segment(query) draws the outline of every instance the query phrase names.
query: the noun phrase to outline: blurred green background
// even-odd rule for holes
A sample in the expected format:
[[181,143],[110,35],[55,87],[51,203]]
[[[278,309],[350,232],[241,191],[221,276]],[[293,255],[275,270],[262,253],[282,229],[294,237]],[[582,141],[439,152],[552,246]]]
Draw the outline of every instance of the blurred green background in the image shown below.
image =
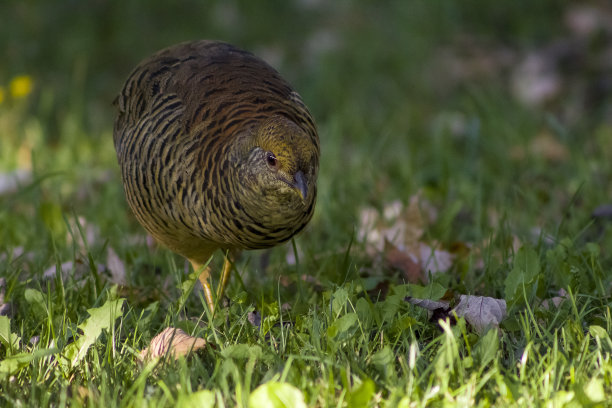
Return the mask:
[[317,120],[323,147],[319,204],[312,234],[321,235],[320,245],[351,240],[360,205],[382,206],[396,197],[404,201],[419,190],[446,212],[433,232],[442,241],[483,239],[507,215],[518,230],[528,231],[536,225],[555,230],[566,212],[579,209],[577,227],[584,224],[595,207],[609,200],[610,185],[611,101],[611,5],[604,1],[576,2],[556,0],[497,2],[483,0],[455,1],[326,1],[322,0],[226,1],[3,0],[0,4],[1,91],[0,118],[0,172],[10,175],[21,168],[27,173],[17,196],[0,197],[4,207],[0,221],[6,221],[0,240],[17,246],[33,241],[23,229],[32,230],[32,214],[79,214],[98,225],[106,236],[122,236],[124,221],[139,229],[126,212],[112,146],[113,100],[131,69],[142,59],[161,48],[181,41],[204,38],[225,40],[256,53],[277,68],[296,87]]

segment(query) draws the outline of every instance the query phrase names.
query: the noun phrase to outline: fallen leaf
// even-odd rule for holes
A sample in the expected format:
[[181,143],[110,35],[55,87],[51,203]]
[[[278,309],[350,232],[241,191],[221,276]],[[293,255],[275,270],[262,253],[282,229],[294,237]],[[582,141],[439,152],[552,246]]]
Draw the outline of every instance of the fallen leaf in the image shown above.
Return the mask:
[[501,322],[506,316],[506,304],[505,300],[488,297],[465,295],[461,295],[460,300],[453,310],[458,317],[464,317],[477,332],[482,333],[488,327],[498,327]]
[[247,318],[251,325],[259,329],[261,326],[261,314],[257,311],[247,312]]
[[361,211],[358,233],[358,239],[364,242],[366,247],[366,253],[374,259],[374,263],[383,261],[385,267],[400,271],[405,282],[414,283],[427,283],[428,275],[447,271],[452,267],[455,255],[447,251],[437,248],[436,243],[428,244],[422,241],[427,223],[436,218],[438,212],[417,194],[410,198],[409,204],[405,206],[398,200],[393,201],[385,206],[381,212],[371,208],[366,208]]
[[386,240],[403,251],[410,250],[418,247],[419,242],[424,233],[425,223],[419,207],[420,196],[418,194],[411,197],[409,205],[405,206],[398,200],[393,201],[385,206],[382,212],[382,218],[377,210],[370,208],[362,209],[360,217],[360,224],[358,230],[358,240],[365,241],[368,251],[372,254],[383,251]]
[[426,279],[420,266],[419,260],[415,256],[400,250],[389,241],[385,241],[384,258],[389,267],[399,270],[402,274],[402,276],[407,283],[425,283]]
[[182,356],[188,356],[192,351],[196,351],[205,347],[207,343],[203,338],[195,337],[189,335],[181,329],[168,327],[152,339],[148,347],[144,349],[140,352],[140,356],[141,360],[145,361],[160,357],[168,354],[177,359]]
[[449,307],[450,301],[440,300],[436,301],[428,299],[419,299],[411,297],[408,297],[404,300],[414,305],[428,310],[433,312],[440,309],[447,310]]

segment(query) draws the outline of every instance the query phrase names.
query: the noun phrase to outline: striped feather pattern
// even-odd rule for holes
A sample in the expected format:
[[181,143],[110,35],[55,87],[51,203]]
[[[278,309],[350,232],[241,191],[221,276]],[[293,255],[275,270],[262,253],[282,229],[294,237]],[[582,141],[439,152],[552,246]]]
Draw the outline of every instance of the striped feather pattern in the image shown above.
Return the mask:
[[249,249],[266,248],[287,240],[304,228],[314,211],[319,154],[319,141],[314,121],[300,97],[278,73],[266,63],[249,53],[224,43],[209,41],[198,41],[174,46],[161,51],[139,64],[128,78],[116,102],[119,111],[114,127],[114,141],[128,203],[140,223],[160,242],[194,262],[205,263],[215,249]]

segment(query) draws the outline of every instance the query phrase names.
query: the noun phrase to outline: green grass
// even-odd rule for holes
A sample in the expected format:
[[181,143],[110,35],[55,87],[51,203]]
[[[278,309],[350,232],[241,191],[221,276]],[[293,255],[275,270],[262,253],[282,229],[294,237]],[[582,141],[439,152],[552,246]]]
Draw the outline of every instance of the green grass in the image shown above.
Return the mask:
[[[564,1],[517,2],[499,7],[487,1],[376,2],[256,2],[136,2],[4,1],[0,6],[0,48],[7,51],[6,63],[0,66],[0,174],[31,169],[31,178],[14,191],[0,195],[0,274],[9,315],[0,319],[0,406],[161,406],[192,405],[255,406],[275,393],[310,406],[499,406],[612,406],[612,326],[611,303],[612,233],[608,218],[591,216],[595,209],[610,202],[612,164],[612,99],[608,88],[591,89],[605,72],[597,61],[611,46],[609,30],[593,34],[584,58],[572,68],[558,67],[562,89],[548,102],[530,107],[516,98],[511,86],[516,67],[529,52],[544,55],[550,44],[575,38],[564,22],[572,3]],[[126,207],[112,143],[113,99],[133,65],[158,48],[195,37],[223,39],[250,49],[271,61],[298,90],[318,121],[322,150],[317,211],[308,229],[291,244],[265,252],[244,252],[226,293],[230,301],[211,321],[184,260],[165,249],[146,244],[144,232]],[[435,276],[427,288],[404,283],[397,273],[371,257],[357,237],[361,208],[381,208],[397,198],[406,204],[418,191],[438,215],[426,227],[424,240],[457,254],[450,271]],[[499,329],[478,332],[463,319],[432,321],[426,311],[405,301],[406,295],[441,292],[504,298],[509,310]],[[186,359],[141,365],[135,355],[168,325],[206,339],[209,346]],[[109,277],[109,248],[116,252],[126,271],[126,286],[114,285]],[[558,159],[533,147],[533,140],[546,133],[566,149]],[[34,91],[24,98],[11,97],[10,80],[24,74],[34,79]],[[569,294],[560,307],[545,307],[541,301],[556,296],[562,288]],[[490,56],[494,68],[481,70],[478,55]],[[249,315],[256,311],[261,315],[261,326],[250,324]],[[374,290],[376,283],[389,290],[385,296]],[[502,50],[508,51],[512,62],[503,64]],[[298,262],[286,261],[297,247]],[[212,262],[220,267],[220,253]]]

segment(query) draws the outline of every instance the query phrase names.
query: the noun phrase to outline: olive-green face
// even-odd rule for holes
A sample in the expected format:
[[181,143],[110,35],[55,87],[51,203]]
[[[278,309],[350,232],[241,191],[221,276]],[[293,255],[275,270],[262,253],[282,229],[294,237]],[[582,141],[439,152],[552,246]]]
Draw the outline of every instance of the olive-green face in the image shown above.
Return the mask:
[[302,205],[306,206],[314,199],[316,179],[317,167],[317,152],[307,136],[300,131],[296,133],[268,134],[266,138],[261,138],[259,145],[255,147],[251,153],[249,162],[252,164],[259,188],[265,196],[274,196],[281,202],[294,202],[301,201]]
[[316,135],[311,135],[287,119],[277,117],[266,122],[257,128],[246,130],[237,136],[228,155],[230,162],[227,183],[232,194],[223,197],[231,202],[230,207],[234,209],[230,215],[239,223],[241,236],[235,239],[241,246],[251,248],[263,248],[272,246],[285,241],[304,228],[312,216],[316,199],[316,182],[318,170],[319,152],[316,142]]
[[286,119],[266,123],[252,133],[248,148],[240,166],[239,177],[239,182],[243,187],[245,196],[243,206],[250,207],[253,212],[263,214],[266,210],[279,216],[293,217],[304,211],[311,211],[316,194],[316,183],[318,164],[318,151],[311,138],[303,130]]

